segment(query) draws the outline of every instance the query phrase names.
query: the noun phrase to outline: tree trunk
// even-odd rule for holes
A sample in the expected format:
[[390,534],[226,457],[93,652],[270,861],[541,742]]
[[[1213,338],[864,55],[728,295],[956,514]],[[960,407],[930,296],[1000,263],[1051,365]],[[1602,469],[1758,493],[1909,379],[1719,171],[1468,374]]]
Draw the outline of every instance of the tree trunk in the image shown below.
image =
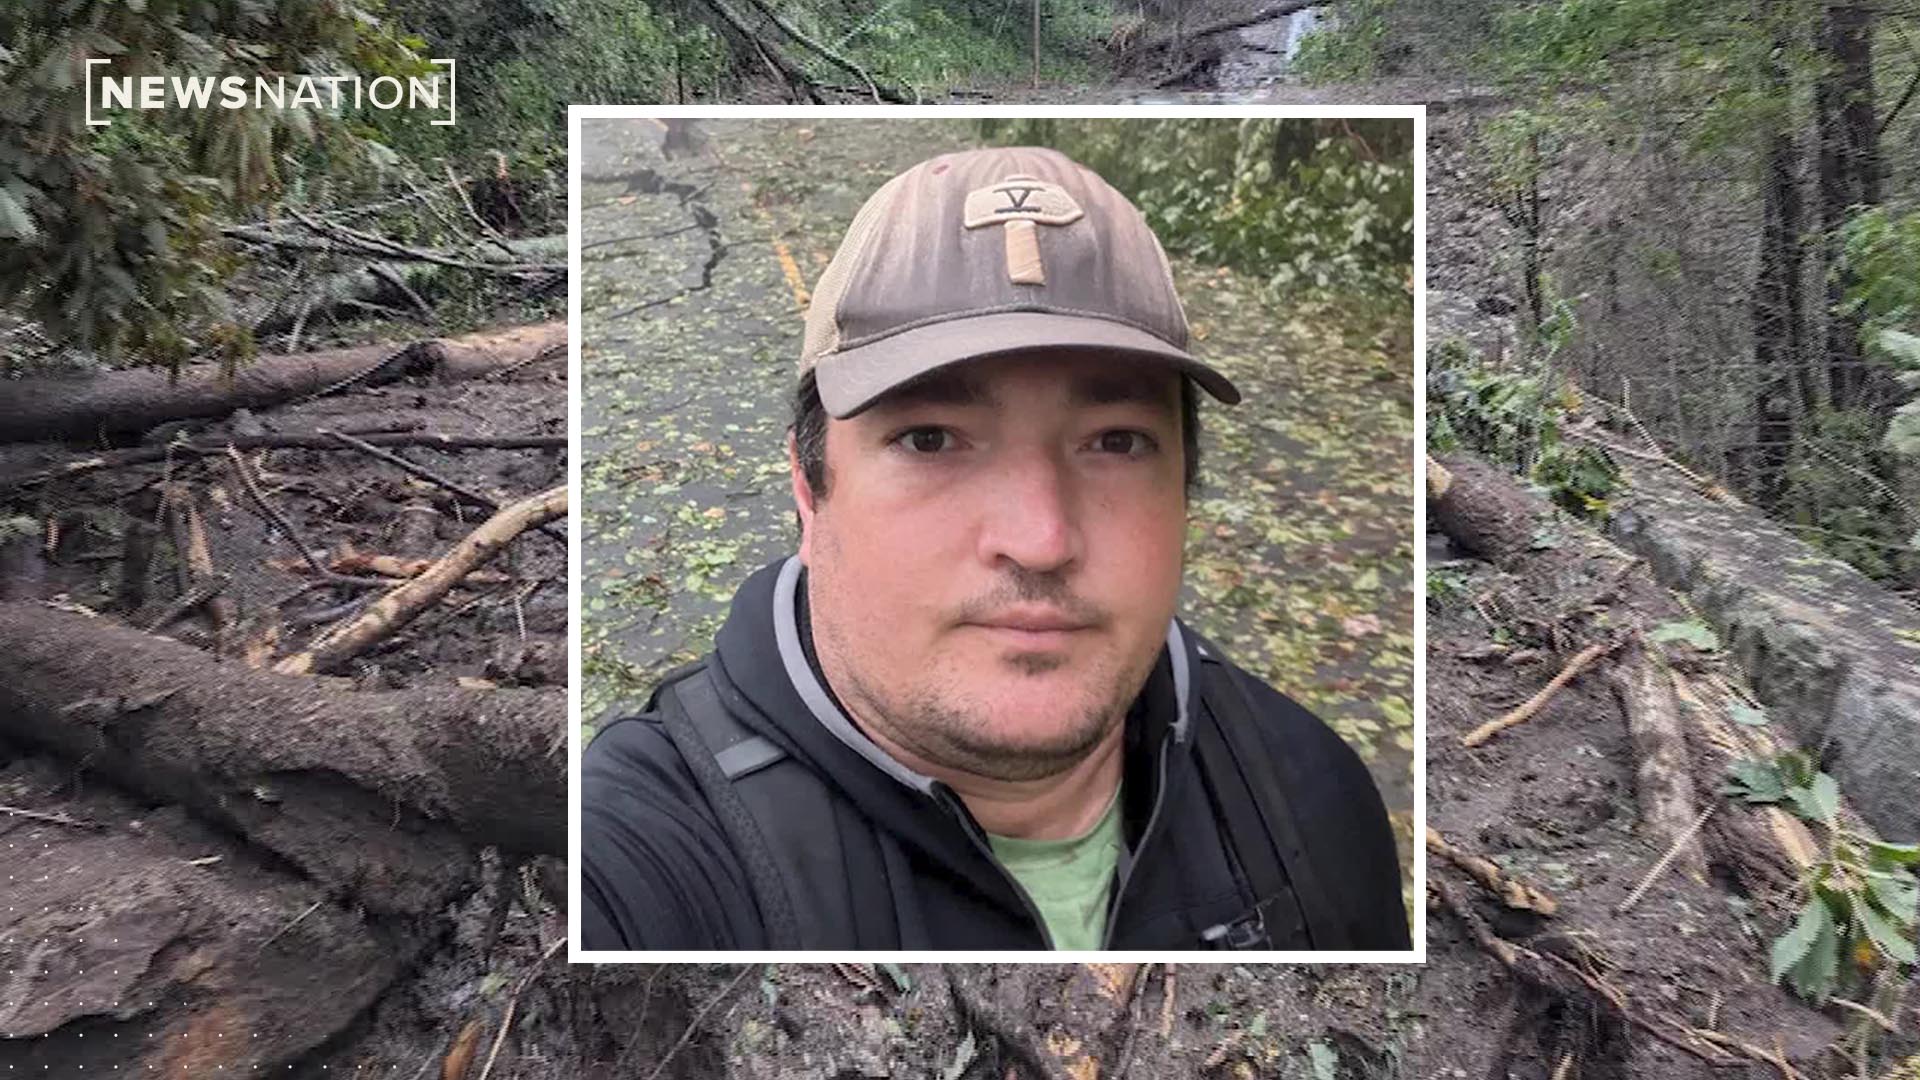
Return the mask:
[[10,799],[31,814],[0,817],[8,846],[6,904],[0,907],[0,1058],[15,1075],[83,1077],[112,1074],[182,1078],[287,1075],[288,1065],[348,1029],[444,932],[439,919],[378,917],[255,851],[231,835],[197,822],[176,807],[152,808],[100,784],[75,783],[71,769],[44,758],[17,759],[3,770]]
[[1175,32],[1140,43],[1134,49],[1134,55],[1144,57],[1159,52],[1171,50],[1176,56],[1187,43],[1220,33],[1281,18],[1307,9],[1325,6],[1331,0],[1284,0],[1250,11],[1231,16],[1188,30],[1183,25],[1186,3],[1180,3],[1177,8]]
[[1632,738],[1635,760],[1635,797],[1639,812],[1635,831],[1659,853],[1677,848],[1671,868],[1701,883],[1707,882],[1707,859],[1695,832],[1694,766],[1668,670],[1642,646],[1637,646],[1611,671],[1611,678]]
[[1829,68],[1816,87],[1819,128],[1819,179],[1820,225],[1825,235],[1828,262],[1826,352],[1832,406],[1843,409],[1872,404],[1867,398],[1870,380],[1860,340],[1861,319],[1838,312],[1852,279],[1841,257],[1840,233],[1855,207],[1875,205],[1880,199],[1878,135],[1874,109],[1872,65],[1872,15],[1859,0],[1832,0],[1825,9],[1819,45]]
[[1522,490],[1517,479],[1506,471],[1470,456],[1459,454],[1433,458],[1449,477],[1440,494],[1429,499],[1429,519],[1433,526],[1456,542],[1465,552],[1496,564],[1531,547],[1536,531],[1536,514],[1544,507],[1540,500]]
[[[1749,488],[1760,505],[1773,508],[1784,498],[1786,470],[1794,431],[1794,406],[1797,393],[1802,415],[1811,415],[1817,407],[1805,369],[1799,303],[1801,286],[1800,243],[1805,224],[1798,185],[1798,149],[1791,128],[1784,123],[1770,137],[1766,165],[1762,235],[1751,312],[1754,358],[1758,371],[1754,402],[1756,421],[1754,453],[1748,466]],[[1770,93],[1782,101],[1790,97],[1791,83],[1783,58],[1792,43],[1784,38],[1777,40],[1767,74]]]
[[[262,356],[229,377],[210,366],[185,369],[176,381],[154,369],[125,370],[71,378],[42,378],[0,384],[0,442],[87,440],[140,432],[168,420],[224,416],[242,407],[257,411],[321,391],[392,359],[407,346],[384,343],[285,356]],[[422,342],[414,354],[429,359],[436,374],[445,379],[472,378],[565,344],[567,331],[563,321]]]
[[[414,311],[414,299],[395,282],[401,282],[417,296],[429,296],[445,291],[446,283],[472,277],[472,272],[429,262],[410,262],[369,259],[368,264],[355,269],[323,275],[295,295],[266,307],[250,320],[259,340],[288,331],[304,313],[308,322],[325,314],[342,316],[357,302]],[[510,245],[522,260],[565,260],[567,239],[565,234],[511,240]],[[386,275],[371,268],[376,262],[386,266]],[[497,260],[500,256],[496,250],[487,257]],[[325,240],[315,246],[326,248]]]
[[271,674],[109,621],[34,604],[0,603],[0,735],[46,749],[160,802],[178,803],[281,857],[335,895],[352,897],[376,912],[434,912],[464,885],[476,844],[494,844],[513,851],[552,854],[565,852],[564,698],[556,692],[443,688],[355,693],[346,681]]
[[1032,88],[1036,90],[1040,89],[1041,79],[1041,11],[1040,0],[1032,0],[1031,39],[1032,65]]

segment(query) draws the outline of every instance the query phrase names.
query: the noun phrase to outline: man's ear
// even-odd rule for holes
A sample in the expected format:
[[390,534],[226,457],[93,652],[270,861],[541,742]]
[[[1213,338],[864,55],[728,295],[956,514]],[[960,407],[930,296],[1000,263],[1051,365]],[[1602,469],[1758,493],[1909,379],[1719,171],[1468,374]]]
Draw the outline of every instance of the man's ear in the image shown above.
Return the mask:
[[804,565],[810,565],[810,543],[815,512],[814,495],[797,456],[797,447],[794,432],[789,430],[787,440],[791,485],[801,532],[798,554]]

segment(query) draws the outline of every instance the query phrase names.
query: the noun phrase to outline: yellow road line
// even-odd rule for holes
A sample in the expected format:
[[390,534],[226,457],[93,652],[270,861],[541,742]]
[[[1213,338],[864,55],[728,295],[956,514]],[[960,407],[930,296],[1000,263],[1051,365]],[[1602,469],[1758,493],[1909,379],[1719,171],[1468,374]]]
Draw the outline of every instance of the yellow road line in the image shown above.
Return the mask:
[[804,313],[810,301],[810,294],[803,274],[789,248],[779,235],[779,225],[770,208],[762,206],[752,199],[752,184],[747,181],[741,181],[741,189],[766,219],[770,228],[771,246],[794,298],[797,310]]

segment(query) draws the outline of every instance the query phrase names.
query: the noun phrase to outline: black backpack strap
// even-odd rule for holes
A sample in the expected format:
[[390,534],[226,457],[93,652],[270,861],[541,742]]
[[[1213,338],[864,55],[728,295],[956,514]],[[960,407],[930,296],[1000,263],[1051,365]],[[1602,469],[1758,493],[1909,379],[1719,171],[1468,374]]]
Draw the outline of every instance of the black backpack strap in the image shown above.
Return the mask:
[[901,906],[898,855],[871,825],[837,798],[824,780],[769,739],[748,727],[728,705],[724,671],[705,665],[656,691],[654,709],[718,817],[745,869],[768,936],[768,948],[899,948],[906,917]]
[[[1304,922],[1312,949],[1344,949],[1352,946],[1347,927],[1330,902],[1300,838],[1299,826],[1287,799],[1279,762],[1257,742],[1256,724],[1260,722],[1246,690],[1214,649],[1203,649],[1198,686],[1203,706],[1197,718],[1195,745],[1208,784],[1221,794],[1218,805],[1231,847],[1260,903],[1291,894]],[[1242,791],[1250,798],[1232,797]]]
[[723,707],[711,673],[703,665],[658,688],[648,706],[662,719],[663,727],[691,771],[743,865],[761,915],[769,949],[789,949],[801,947],[799,924],[778,863],[751,811],[734,786],[734,780],[779,762],[786,754],[767,739],[750,730]]

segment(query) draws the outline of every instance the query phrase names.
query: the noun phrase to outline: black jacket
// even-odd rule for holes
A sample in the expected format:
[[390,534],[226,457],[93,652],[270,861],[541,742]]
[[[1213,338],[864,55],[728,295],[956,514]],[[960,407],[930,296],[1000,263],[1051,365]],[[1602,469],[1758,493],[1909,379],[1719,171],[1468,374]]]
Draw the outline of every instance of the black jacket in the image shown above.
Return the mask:
[[[1211,717],[1258,728],[1243,745],[1261,748],[1296,825],[1296,869],[1279,894],[1319,890],[1321,915],[1337,920],[1341,947],[1378,950],[1410,948],[1393,838],[1379,794],[1360,759],[1318,718],[1230,663],[1183,628],[1170,639],[1127,719],[1122,811],[1128,843],[1106,932],[1112,949],[1310,948],[1308,911],[1292,894],[1258,899],[1221,821],[1251,799],[1208,778],[1189,728]],[[781,583],[782,562],[759,570],[741,587],[705,665],[720,703],[742,726],[768,740],[791,760],[757,778],[762,832],[775,853],[810,867],[815,884],[799,891],[801,947],[917,949],[1033,949],[1049,947],[1045,927],[1017,884],[992,858],[983,833],[950,789],[904,770],[848,724],[821,677],[806,630],[804,579],[796,562]],[[606,724],[584,754],[582,786],[582,929],[585,949],[757,949],[773,945],[754,896],[755,852],[742,853],[655,709]],[[1228,678],[1238,681],[1253,709],[1218,709],[1208,703]]]

